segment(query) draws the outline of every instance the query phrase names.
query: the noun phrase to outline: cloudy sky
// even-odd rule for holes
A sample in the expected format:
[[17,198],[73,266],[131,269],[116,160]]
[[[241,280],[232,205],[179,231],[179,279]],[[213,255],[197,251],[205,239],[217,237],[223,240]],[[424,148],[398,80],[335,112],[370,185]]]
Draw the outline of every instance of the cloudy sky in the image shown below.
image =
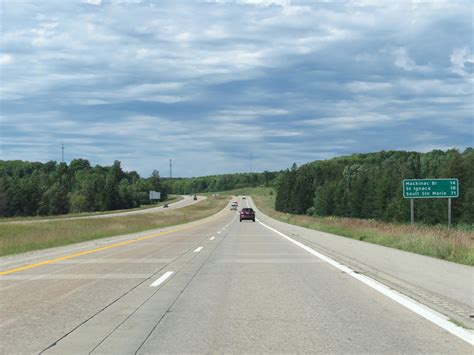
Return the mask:
[[168,174],[169,158],[173,159],[173,176],[189,176],[248,171],[256,171],[285,169],[292,164],[361,152],[385,150],[424,150],[473,147],[473,86],[474,82],[473,25],[474,3],[470,1],[422,2],[363,1],[323,2],[256,1],[44,0],[1,0],[0,87],[1,113],[0,160],[17,159],[35,161],[61,160],[61,141],[65,146],[65,161],[81,157],[95,164],[108,165],[119,159],[126,170],[136,170],[146,177],[156,168],[164,175]]

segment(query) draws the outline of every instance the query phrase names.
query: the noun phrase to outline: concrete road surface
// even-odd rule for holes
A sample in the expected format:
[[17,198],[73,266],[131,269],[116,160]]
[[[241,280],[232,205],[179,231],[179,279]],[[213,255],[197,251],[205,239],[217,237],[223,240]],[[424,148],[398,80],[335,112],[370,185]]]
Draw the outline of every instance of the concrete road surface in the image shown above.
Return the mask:
[[[227,210],[200,222],[135,236],[125,245],[123,237],[109,241],[111,247],[106,249],[90,244],[87,254],[61,248],[61,254],[48,254],[52,262],[41,263],[41,254],[35,254],[35,260],[13,264],[0,264],[4,274],[0,277],[0,349],[3,354],[19,353],[74,354],[94,353],[101,354],[208,353],[348,353],[435,353],[472,354],[472,346],[354,278],[315,256],[259,223],[249,221],[239,222],[237,212]],[[17,269],[21,264],[34,266],[26,269]]]
[[[264,215],[257,210],[260,220],[296,240],[350,267],[360,274],[367,275],[440,312],[474,330],[474,270],[472,266],[464,265],[383,246],[343,237],[281,222]],[[252,206],[256,208],[251,201]]]

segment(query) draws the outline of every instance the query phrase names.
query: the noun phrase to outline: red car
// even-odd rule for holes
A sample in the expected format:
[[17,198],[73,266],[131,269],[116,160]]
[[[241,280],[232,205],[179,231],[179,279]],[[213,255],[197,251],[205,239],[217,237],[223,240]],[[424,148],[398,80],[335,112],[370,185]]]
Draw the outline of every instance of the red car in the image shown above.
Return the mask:
[[243,220],[252,220],[254,223],[255,221],[255,213],[253,209],[251,208],[243,208],[240,212],[240,222]]

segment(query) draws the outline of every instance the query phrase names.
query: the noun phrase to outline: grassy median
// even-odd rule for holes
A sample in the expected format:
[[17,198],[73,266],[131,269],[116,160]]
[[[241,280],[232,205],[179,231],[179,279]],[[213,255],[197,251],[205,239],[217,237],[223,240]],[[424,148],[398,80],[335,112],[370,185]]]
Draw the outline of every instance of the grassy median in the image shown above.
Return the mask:
[[217,213],[225,207],[229,199],[225,194],[218,196],[210,196],[201,202],[179,209],[173,209],[165,211],[99,219],[84,219],[46,222],[40,223],[26,223],[4,224],[0,225],[0,256],[71,244],[94,239],[131,233],[185,223],[201,219]]
[[271,217],[287,223],[372,243],[378,244],[403,250],[463,264],[474,265],[474,231],[455,227],[449,230],[444,226],[435,226],[388,223],[374,220],[337,217],[318,217],[302,215],[295,215],[274,211],[275,197],[274,191],[269,188],[254,188],[229,191],[231,193],[251,196],[259,209],[267,215]]
[[121,213],[133,211],[144,210],[162,206],[166,203],[168,204],[177,202],[183,199],[183,197],[179,195],[169,195],[168,199],[165,201],[149,205],[143,205],[139,207],[135,208],[119,210],[88,212],[71,213],[59,215],[44,216],[10,217],[0,217],[0,223],[21,222],[26,221],[33,222],[46,220],[53,219],[65,219],[79,217],[83,217]]

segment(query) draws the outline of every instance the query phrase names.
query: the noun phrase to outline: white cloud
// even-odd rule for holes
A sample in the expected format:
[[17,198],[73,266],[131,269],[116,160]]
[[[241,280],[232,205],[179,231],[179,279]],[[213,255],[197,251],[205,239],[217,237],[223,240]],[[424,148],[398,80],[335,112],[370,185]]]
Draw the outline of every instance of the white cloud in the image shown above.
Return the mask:
[[13,60],[12,56],[8,54],[0,54],[0,65],[4,65],[11,64]]
[[244,108],[236,107],[231,107],[218,111],[209,118],[216,121],[225,122],[250,122],[262,119],[266,116],[270,116],[271,117],[287,115],[289,112],[288,110],[272,108],[268,107],[248,107]]
[[362,128],[370,126],[379,126],[392,119],[386,115],[377,113],[370,113],[363,114],[347,116],[335,117],[324,117],[315,119],[305,120],[301,122],[311,126],[319,127],[325,130],[348,130]]
[[288,6],[292,3],[291,2],[290,0],[240,0],[240,3],[245,4],[257,5],[262,6],[278,5],[281,6]]
[[84,0],[81,2],[86,3],[92,5],[101,5],[102,1],[103,0]]
[[407,71],[421,71],[421,72],[430,70],[429,66],[425,66],[417,65],[415,61],[410,57],[406,49],[407,48],[399,48],[394,51],[395,57],[395,66],[396,66],[403,69]]
[[[70,147],[93,161],[110,164],[114,159],[127,158],[127,166],[146,172],[157,158],[176,157],[183,168],[182,175],[196,175],[204,171],[218,173],[230,168],[245,169],[246,164],[236,154],[244,155],[256,148],[267,169],[285,168],[295,161],[354,152],[409,147],[416,143],[406,132],[410,125],[427,122],[425,140],[434,144],[464,146],[473,141],[466,128],[472,120],[472,73],[471,22],[469,6],[462,2],[425,3],[421,6],[403,2],[300,2],[293,4],[287,1],[215,1],[220,4],[186,1],[95,0],[86,2],[101,7],[85,6],[83,2],[49,1],[15,4],[7,7],[0,39],[2,46],[0,57],[2,80],[0,96],[4,117],[2,131],[24,144],[35,135],[34,142],[46,144],[33,157],[5,143],[5,157],[46,160],[57,156],[57,146],[48,150],[48,143],[68,138]],[[447,122],[461,128],[449,128]]]
[[458,48],[454,50],[450,57],[451,65],[451,72],[455,73],[464,77],[468,77],[473,78],[473,72],[469,73],[466,69],[466,66],[469,65],[474,66],[474,54],[470,52],[468,48],[464,47],[465,48]]
[[390,89],[394,86],[390,83],[386,82],[374,82],[358,81],[357,81],[347,84],[347,86],[349,90],[357,93],[358,92],[375,91],[380,92],[378,91]]

